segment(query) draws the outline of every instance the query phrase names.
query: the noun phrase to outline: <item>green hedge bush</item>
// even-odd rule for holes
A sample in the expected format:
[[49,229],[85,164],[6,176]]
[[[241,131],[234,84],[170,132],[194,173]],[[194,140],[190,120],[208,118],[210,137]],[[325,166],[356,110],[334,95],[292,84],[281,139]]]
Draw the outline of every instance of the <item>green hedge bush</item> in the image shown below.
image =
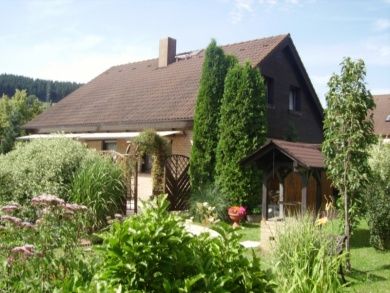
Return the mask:
[[169,205],[165,197],[159,196],[153,201],[148,203],[145,211],[141,214],[127,219],[121,223],[114,223],[110,231],[103,235],[104,241],[101,250],[101,255],[103,262],[99,271],[95,277],[95,286],[108,292],[272,292],[273,288],[270,275],[261,269],[259,260],[255,255],[251,261],[243,255],[244,249],[239,243],[239,238],[237,234],[227,228],[216,228],[222,237],[211,238],[207,233],[198,237],[191,235],[184,229],[182,219],[178,216],[167,211]]
[[0,157],[0,174],[6,174],[13,179],[7,181],[7,190],[12,193],[12,199],[22,204],[27,203],[34,195],[45,193],[55,194],[67,200],[67,192],[72,181],[74,172],[87,160],[93,157],[94,153],[86,148],[82,143],[65,138],[58,138],[46,140],[34,140],[30,142],[17,145],[16,149]]
[[370,165],[372,172],[372,179],[373,181],[368,190],[366,199],[367,207],[368,221],[370,229],[370,242],[374,248],[383,250],[386,249],[390,249],[390,168],[390,145],[381,142],[373,147],[370,153],[369,165]]
[[[19,144],[16,149],[5,155],[0,156],[0,202],[6,203],[10,201],[15,201],[22,205],[28,205],[30,199],[35,195],[46,193],[58,195],[61,199],[74,201],[88,206],[92,213],[91,217],[93,228],[101,227],[105,222],[105,218],[121,211],[124,206],[124,200],[125,190],[123,172],[120,166],[99,154],[94,150],[89,149],[81,143],[70,139],[63,138],[36,140]],[[31,218],[36,218],[27,208],[24,216]]]

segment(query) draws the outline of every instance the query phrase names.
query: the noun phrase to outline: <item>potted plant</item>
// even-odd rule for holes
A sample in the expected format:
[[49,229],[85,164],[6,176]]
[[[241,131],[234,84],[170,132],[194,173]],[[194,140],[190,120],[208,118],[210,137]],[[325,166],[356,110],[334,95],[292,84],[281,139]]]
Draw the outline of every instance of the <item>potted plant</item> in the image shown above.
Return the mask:
[[244,218],[246,214],[246,210],[245,207],[239,206],[232,206],[228,208],[228,214],[230,218],[233,222],[233,227],[237,227],[239,226],[239,222]]
[[252,208],[251,213],[247,215],[247,221],[250,223],[260,223],[261,219],[261,209],[258,207],[254,207],[256,208]]

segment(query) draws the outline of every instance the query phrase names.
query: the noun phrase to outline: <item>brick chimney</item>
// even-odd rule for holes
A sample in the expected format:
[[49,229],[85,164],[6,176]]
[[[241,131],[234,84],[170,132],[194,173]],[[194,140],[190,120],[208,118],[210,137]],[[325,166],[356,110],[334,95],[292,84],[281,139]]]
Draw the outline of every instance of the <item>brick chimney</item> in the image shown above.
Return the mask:
[[159,49],[159,61],[158,63],[159,67],[166,67],[170,64],[174,62],[175,62],[176,50],[176,40],[172,38],[168,37],[160,40]]

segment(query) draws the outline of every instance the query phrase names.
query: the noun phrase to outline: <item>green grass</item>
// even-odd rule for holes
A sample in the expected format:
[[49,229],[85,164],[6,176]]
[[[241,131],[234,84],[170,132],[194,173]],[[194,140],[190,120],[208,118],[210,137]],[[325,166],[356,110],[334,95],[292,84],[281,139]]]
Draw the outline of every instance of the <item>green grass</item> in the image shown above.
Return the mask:
[[[369,232],[367,224],[364,220],[355,230],[351,240],[351,255],[352,271],[347,275],[346,279],[350,283],[345,292],[368,293],[390,293],[390,251],[386,252],[383,252],[376,250],[369,245]],[[260,224],[251,224],[243,223],[239,232],[242,236],[242,241],[249,240],[260,241]],[[332,223],[333,229],[337,229],[338,223]],[[248,251],[248,257],[252,254]],[[264,261],[265,257],[262,257],[262,261]],[[266,268],[269,264],[265,263]]]
[[260,241],[260,224],[248,223],[243,223],[241,224],[240,225],[239,232],[242,236],[241,242],[242,241],[250,240],[255,241]]
[[390,292],[390,251],[384,252],[376,250],[369,245],[369,233],[367,223],[362,222],[355,230],[351,240],[351,256],[352,272],[347,276],[347,280],[351,283],[347,291],[348,292],[370,293],[373,292]]

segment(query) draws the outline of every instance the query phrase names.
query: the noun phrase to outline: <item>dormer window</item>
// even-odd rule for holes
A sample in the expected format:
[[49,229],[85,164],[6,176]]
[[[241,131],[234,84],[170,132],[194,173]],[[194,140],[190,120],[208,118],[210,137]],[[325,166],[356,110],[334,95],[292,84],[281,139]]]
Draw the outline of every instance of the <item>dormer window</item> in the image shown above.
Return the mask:
[[288,109],[291,111],[300,112],[301,110],[301,102],[299,94],[299,89],[295,87],[291,87],[289,93],[289,102]]

